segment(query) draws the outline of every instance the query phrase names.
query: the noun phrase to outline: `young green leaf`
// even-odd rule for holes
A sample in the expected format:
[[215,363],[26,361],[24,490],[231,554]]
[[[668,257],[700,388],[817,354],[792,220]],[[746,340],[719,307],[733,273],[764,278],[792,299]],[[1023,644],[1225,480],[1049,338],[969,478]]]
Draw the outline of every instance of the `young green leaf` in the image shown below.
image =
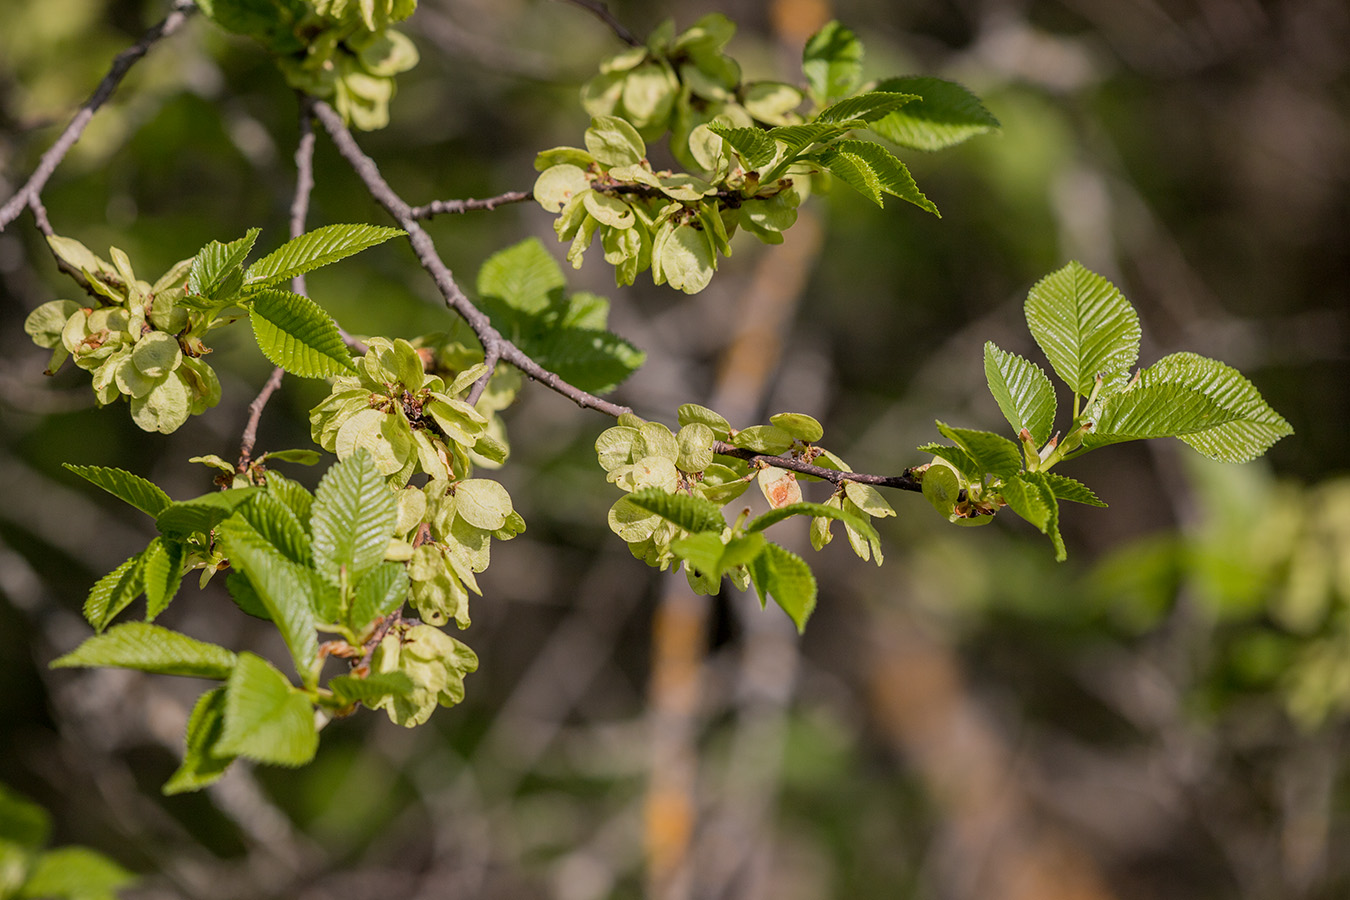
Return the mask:
[[1074,502],[1097,507],[1105,508],[1107,504],[1099,499],[1093,491],[1085,485],[1075,479],[1052,472],[1042,472],[1040,477],[1057,499]]
[[353,582],[383,560],[397,517],[397,504],[392,492],[367,453],[359,451],[330,468],[321,481],[315,496],[311,524],[315,568],[331,583],[339,584],[344,575]]
[[153,673],[215,679],[228,678],[236,663],[236,654],[223,647],[194,639],[180,633],[150,623],[132,622],[111,627],[107,632],[89,638],[74,650],[58,658],[50,664],[52,668],[73,667],[117,667],[134,669]]
[[978,479],[983,477],[985,471],[960,447],[944,445],[931,442],[915,448],[920,452],[931,454],[952,464],[955,469],[970,479]]
[[1015,432],[1028,431],[1036,445],[1044,444],[1050,437],[1056,410],[1056,397],[1051,383],[1040,367],[1016,354],[1002,351],[992,342],[986,342],[984,349],[984,367],[988,386],[1001,411]]
[[918,95],[918,100],[890,113],[871,125],[872,130],[895,143],[918,150],[933,151],[956,145],[976,135],[999,130],[999,121],[990,114],[977,97],[959,84],[927,76],[908,76],[883,80],[876,87],[877,91],[895,92]]
[[920,99],[916,94],[874,90],[839,101],[820,111],[817,117],[817,122],[828,123],[835,123],[856,121],[871,124],[909,103]]
[[172,502],[167,494],[157,486],[145,479],[120,469],[95,466],[81,466],[64,463],[63,467],[115,496],[134,507],[152,516],[156,516]]
[[786,432],[794,439],[809,442],[819,441],[823,436],[823,428],[816,419],[808,415],[797,413],[779,413],[770,417],[770,424]]
[[198,790],[218,780],[236,757],[229,754],[219,754],[216,749],[223,733],[226,690],[221,686],[205,693],[198,700],[189,718],[186,730],[183,762],[164,785],[162,791],[166,796]]
[[853,127],[863,125],[859,122],[847,123],[809,123],[775,127],[768,130],[768,136],[785,145],[781,158],[786,160],[795,158],[805,149],[815,143],[830,141],[845,134]]
[[349,628],[361,635],[379,619],[401,608],[407,598],[410,585],[406,566],[393,562],[384,562],[367,572],[356,585],[348,617]]
[[737,447],[763,454],[774,455],[784,452],[791,447],[794,440],[793,435],[775,425],[756,425],[741,430],[731,436],[730,443]]
[[144,591],[147,598],[147,610],[146,621],[152,621],[166,608],[176,595],[183,577],[183,567],[186,555],[186,546],[180,541],[158,537],[153,540],[145,552],[145,560],[143,570]]
[[308,535],[313,499],[313,495],[301,484],[274,471],[268,471],[266,478],[267,482],[266,487],[267,492],[278,499],[289,508]]
[[1179,438],[1210,459],[1236,463],[1246,462],[1263,454],[1279,439],[1293,433],[1290,425],[1269,406],[1252,383],[1236,370],[1220,362],[1191,353],[1176,353],[1163,358],[1142,373],[1141,383],[1179,383],[1199,391],[1214,401],[1232,419],[1197,431],[1179,434]]
[[318,228],[291,240],[250,266],[245,274],[245,287],[249,295],[339,260],[405,233],[399,229],[361,224],[336,224]]
[[259,348],[270,361],[295,375],[312,378],[328,377],[345,373],[355,369],[349,352],[334,321],[318,304],[306,297],[283,290],[269,289],[257,293],[249,307],[250,319]]
[[1223,409],[1214,399],[1198,390],[1182,384],[1142,380],[1128,390],[1108,396],[1100,403],[1100,413],[1091,432],[1084,436],[1083,446],[1089,449],[1129,440],[1189,435],[1234,421],[1238,413]]
[[72,846],[55,849],[39,854],[23,885],[15,896],[24,900],[35,900],[39,898],[69,898],[73,900],[116,900],[120,889],[135,881],[137,877],[102,854],[85,847]]
[[312,760],[318,744],[312,705],[305,695],[295,690],[285,676],[265,660],[250,653],[243,653],[229,679],[226,690],[223,732],[216,746],[217,753],[246,757],[261,762],[286,766],[302,765]]
[[821,517],[842,521],[870,540],[879,540],[879,536],[870,522],[866,518],[835,507],[813,502],[801,502],[768,511],[748,523],[744,528],[747,533],[760,532],[772,525],[794,515]]
[[803,70],[810,92],[818,102],[826,103],[851,94],[861,81],[863,48],[853,33],[837,21],[830,21],[807,41],[803,53]]
[[939,217],[940,213],[935,205],[919,190],[907,168],[881,145],[864,141],[846,140],[835,143],[816,157],[832,173],[880,206],[883,193],[899,197]]
[[714,411],[696,404],[683,404],[677,409],[678,421],[682,427],[694,423],[701,423],[707,425],[719,439],[726,440],[729,434],[730,426],[726,419]]
[[750,561],[748,567],[762,605],[771,597],[789,616],[796,626],[799,633],[803,632],[807,620],[815,609],[817,597],[817,582],[809,566],[801,557],[771,542],[765,544],[763,550]]
[[749,127],[734,127],[722,122],[714,121],[707,124],[708,129],[719,136],[736,151],[751,169],[758,169],[768,166],[773,160],[777,152],[777,145],[762,129]]
[[1049,501],[1039,483],[1033,483],[1019,476],[1008,480],[1003,485],[1001,493],[1008,508],[1040,530],[1045,533],[1051,518],[1051,511]]
[[758,533],[733,537],[725,543],[716,532],[699,532],[677,539],[671,543],[672,551],[694,569],[703,574],[718,579],[738,566],[750,563],[763,549],[767,542],[763,535]]
[[1039,281],[1031,289],[1025,305],[1026,320],[1033,336],[1058,375],[1079,395],[1088,396],[1092,391],[1099,373],[1109,382],[1120,379],[1136,362],[1141,335],[1138,317],[1132,306],[1110,282],[1074,261]]
[[97,632],[102,632],[111,620],[143,592],[143,570],[145,555],[143,551],[123,562],[111,572],[99,579],[91,589],[83,606],[83,615]]
[[477,292],[482,297],[496,297],[518,311],[541,312],[547,309],[558,295],[567,288],[565,278],[560,267],[538,239],[529,238],[488,257],[479,270],[477,281]]
[[51,829],[51,817],[43,808],[4,786],[0,784],[0,841],[28,849],[38,850],[48,842]]
[[197,534],[208,534],[220,522],[232,514],[235,508],[261,489],[256,487],[246,487],[216,492],[186,501],[172,502],[156,516],[156,528],[166,536],[184,538]]
[[592,119],[591,127],[586,130],[584,138],[587,150],[602,164],[610,167],[631,165],[639,162],[646,154],[645,144],[635,128],[624,119],[614,116],[597,116]]
[[1059,529],[1059,505],[1053,490],[1049,483],[1046,473],[1034,472],[1026,473],[1022,476],[1029,484],[1039,487],[1041,498],[1048,510],[1047,519],[1043,527],[1038,525],[1039,529],[1050,538],[1056,554],[1056,560],[1062,563],[1067,557],[1066,548]]
[[217,529],[217,534],[232,565],[246,576],[286,644],[298,672],[307,684],[312,684],[317,677],[318,655],[315,614],[316,599],[308,571],[285,558],[241,517],[235,516],[222,522]]
[[658,488],[646,488],[629,494],[627,498],[633,505],[670,521],[689,532],[720,532],[727,526],[720,507],[708,500],[686,494],[672,494]]
[[962,448],[974,463],[982,477],[985,472],[1006,480],[1017,474],[1022,465],[1022,457],[1018,445],[1002,436],[991,432],[952,427],[938,420],[937,425],[939,432]]
[[312,560],[309,538],[299,520],[287,505],[272,493],[269,486],[268,492],[255,494],[237,508],[235,512],[251,525],[272,548],[291,561],[301,566],[308,567]]
[[242,239],[227,243],[212,241],[202,248],[195,256],[188,274],[187,287],[188,294],[201,296],[213,301],[228,301],[242,287],[242,264],[251,251],[260,229],[252,227]]

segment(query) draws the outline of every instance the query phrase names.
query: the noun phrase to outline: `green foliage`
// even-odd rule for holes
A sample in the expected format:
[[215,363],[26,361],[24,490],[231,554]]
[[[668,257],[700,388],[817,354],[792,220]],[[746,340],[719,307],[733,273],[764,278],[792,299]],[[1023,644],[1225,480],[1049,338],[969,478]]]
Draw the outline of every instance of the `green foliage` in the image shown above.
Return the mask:
[[292,87],[331,102],[346,121],[363,130],[382,129],[388,122],[388,108],[395,91],[395,76],[416,66],[419,56],[414,43],[390,26],[410,16],[416,7],[416,0],[233,0],[206,0],[198,4],[206,16],[224,29],[256,39],[277,58],[277,64]]
[[[351,360],[335,323],[311,299],[267,288],[279,281],[335,261],[402,233],[395,229],[361,225],[334,225],[317,229],[288,242],[244,272],[243,263],[253,247],[258,229],[229,244],[210,242],[192,258],[178,263],[152,285],[137,278],[125,253],[112,247],[110,264],[73,239],[53,235],[48,241],[53,251],[83,282],[93,304],[87,307],[68,300],[51,300],[30,313],[24,328],[36,344],[54,351],[47,373],[55,373],[67,358],[91,373],[96,402],[103,407],[123,397],[129,401],[133,420],[142,430],[172,433],[193,416],[215,406],[221,397],[220,381],[203,357],[210,352],[203,339],[247,310],[262,353],[275,363],[303,377],[321,377],[352,369]],[[100,484],[114,493],[140,488]]]
[[[561,241],[571,241],[568,258],[577,268],[597,233],[619,285],[632,284],[638,273],[651,269],[653,281],[693,294],[706,287],[740,227],[768,243],[781,243],[783,231],[792,225],[813,175],[828,173],[878,204],[890,194],[937,215],[938,209],[918,188],[905,165],[880,144],[852,137],[865,128],[897,136],[898,142],[937,148],[998,127],[996,122],[964,88],[934,79],[914,80],[915,93],[888,88],[860,91],[862,49],[854,34],[833,21],[808,42],[802,64],[816,112],[806,117],[797,111],[806,98],[788,85],[768,82],[740,84],[740,67],[721,52],[735,27],[715,13],[677,37],[669,23],[658,29],[646,47],[632,48],[603,63],[600,73],[583,88],[583,104],[593,117],[584,139],[585,149],[561,147],[539,153],[534,197],[546,211],[559,214],[554,227]],[[645,143],[671,131],[671,150],[681,165],[699,174],[652,168]],[[924,113],[898,118],[913,101],[924,104]]]
[[955,525],[984,524],[1004,505],[1049,536],[1061,561],[1067,556],[1059,530],[1059,500],[1105,507],[1089,487],[1049,470],[1062,461],[1108,444],[1138,439],[1176,437],[1212,459],[1242,463],[1261,454],[1292,429],[1264,402],[1256,388],[1233,368],[1192,353],[1172,354],[1129,378],[1128,372],[1137,359],[1141,335],[1137,312],[1111,282],[1073,262],[1038,282],[1030,291],[1025,309],[1028,326],[1056,373],[1073,393],[1072,419],[1063,438],[1051,435],[1057,402],[1049,379],[1036,364],[986,343],[984,365],[989,390],[1018,438],[1019,444],[993,433],[936,425],[952,445],[927,444],[918,449],[935,454],[934,462],[918,470],[926,499]]
[[114,900],[118,891],[134,882],[133,875],[103,855],[83,847],[74,846],[45,850],[51,829],[50,817],[45,810],[0,784],[0,897],[39,900]]

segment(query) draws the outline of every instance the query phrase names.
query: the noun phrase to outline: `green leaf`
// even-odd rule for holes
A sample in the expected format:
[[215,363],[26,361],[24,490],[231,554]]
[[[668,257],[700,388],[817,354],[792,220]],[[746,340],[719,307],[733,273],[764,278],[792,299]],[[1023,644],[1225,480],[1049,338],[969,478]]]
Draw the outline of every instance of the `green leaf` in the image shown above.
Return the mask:
[[269,471],[266,476],[266,489],[269,494],[277,498],[287,506],[308,533],[313,500],[313,495],[300,483],[286,477],[275,471]]
[[671,543],[672,551],[700,573],[719,579],[727,572],[754,559],[763,549],[767,542],[763,535],[758,533],[732,537],[725,544],[716,532],[699,532],[677,539]]
[[987,472],[1005,480],[1017,474],[1022,466],[1022,455],[1018,445],[1003,436],[990,432],[952,427],[938,420],[936,424],[939,432],[963,449],[978,469],[981,476]]
[[312,378],[328,377],[355,370],[350,354],[334,321],[318,304],[304,296],[277,289],[268,289],[257,294],[249,307],[250,319],[259,348],[270,361],[295,375]]
[[1110,282],[1074,261],[1044,278],[1031,288],[1025,307],[1026,319],[1033,336],[1056,372],[1076,393],[1086,397],[1092,392],[1097,375],[1101,374],[1108,382],[1119,379],[1136,363],[1141,334],[1137,314],[1125,298]]
[[328,686],[335,696],[345,707],[360,702],[371,707],[384,698],[391,696],[405,697],[411,694],[417,688],[407,674],[401,671],[396,670],[382,673],[372,673],[363,678],[352,675],[337,675],[328,682]]
[[496,297],[514,309],[526,312],[541,312],[549,308],[567,287],[561,268],[537,238],[529,238],[488,257],[479,270],[477,281],[477,292],[482,297]]
[[163,786],[162,793],[169,795],[198,790],[218,780],[236,757],[218,753],[216,748],[223,734],[226,692],[221,686],[205,693],[198,700],[189,718],[186,730],[184,759],[180,766]]
[[85,847],[72,846],[59,848],[40,854],[22,887],[16,896],[22,900],[44,900],[56,897],[72,900],[116,900],[119,889],[130,884],[136,880],[134,875],[102,854]]
[[986,342],[984,349],[984,367],[988,386],[1001,411],[1016,433],[1027,430],[1037,446],[1044,444],[1050,437],[1056,410],[1056,399],[1052,385],[1040,367],[1016,354],[1002,351],[992,342]]
[[115,496],[134,507],[152,516],[158,516],[172,501],[162,489],[145,479],[120,469],[95,466],[81,466],[64,463],[63,467]]
[[236,514],[242,517],[272,548],[291,561],[305,567],[310,566],[312,559],[309,538],[299,520],[289,507],[269,491],[255,494],[237,508]]
[[978,479],[983,477],[984,471],[961,447],[942,445],[930,442],[915,448],[920,452],[929,453],[952,464],[955,469],[971,479]]
[[1190,353],[1177,353],[1165,357],[1141,373],[1141,383],[1179,383],[1201,392],[1232,417],[1229,421],[1179,435],[1180,439],[1211,459],[1236,463],[1246,462],[1263,454],[1279,439],[1293,433],[1291,426],[1267,404],[1253,384],[1239,372],[1221,362]]
[[397,518],[397,504],[393,493],[367,453],[359,451],[330,468],[321,481],[315,496],[311,522],[315,568],[332,584],[340,584],[344,576],[353,583],[365,572],[382,562]]
[[956,145],[976,135],[999,130],[999,121],[990,114],[977,97],[960,84],[927,76],[908,76],[883,80],[875,90],[918,95],[918,101],[908,104],[871,125],[872,129],[884,137],[900,145],[920,150],[933,151]]
[[749,533],[760,532],[772,525],[794,515],[821,517],[842,521],[871,541],[878,541],[879,537],[874,527],[866,518],[849,513],[839,508],[819,503],[807,502],[799,502],[768,511],[745,525],[745,531]]
[[820,102],[829,102],[853,93],[861,80],[863,48],[853,33],[837,21],[830,21],[808,40],[803,50],[803,69],[811,94]]
[[820,111],[817,117],[817,122],[828,123],[836,123],[853,121],[873,123],[909,103],[920,99],[916,94],[875,90],[841,100]]
[[99,579],[91,589],[83,606],[83,616],[100,633],[107,627],[108,623],[141,594],[144,585],[143,570],[145,555],[144,551],[123,562],[111,572]]
[[153,673],[217,679],[228,678],[236,663],[236,654],[223,647],[194,639],[180,633],[150,623],[132,622],[111,627],[106,633],[88,638],[77,648],[52,662],[51,668],[74,667],[117,667],[134,669]]
[[905,165],[879,144],[862,141],[846,140],[831,145],[819,158],[828,169],[881,206],[880,193],[873,196],[873,190],[899,197],[941,218],[938,209],[918,188]]
[[246,289],[250,294],[329,264],[405,233],[399,229],[361,224],[337,224],[318,228],[291,240],[250,266],[245,274]]
[[685,494],[672,494],[658,488],[646,488],[629,494],[626,499],[638,507],[670,521],[689,532],[715,532],[719,534],[727,526],[720,507],[706,499]]
[[768,130],[768,136],[785,145],[782,159],[794,159],[801,151],[815,143],[829,141],[846,133],[853,127],[862,123],[808,123],[799,125],[779,126]]
[[751,577],[763,605],[768,597],[772,597],[794,622],[799,633],[803,632],[807,620],[815,608],[817,596],[817,582],[809,566],[802,558],[774,543],[766,543],[762,551],[749,562]]
[[1085,485],[1075,479],[1052,472],[1040,473],[1041,478],[1057,499],[1070,501],[1092,506],[1104,508],[1108,505],[1097,497],[1094,492]]
[[401,608],[407,598],[410,584],[405,566],[395,562],[384,562],[367,572],[356,585],[348,617],[348,624],[357,634],[362,634],[379,619]]
[[37,849],[45,845],[49,837],[51,829],[50,815],[40,806],[0,783],[0,841],[15,844],[25,848]]
[[146,621],[153,621],[169,604],[177,594],[184,574],[183,567],[186,555],[186,546],[179,541],[155,537],[145,552],[143,575],[144,589],[147,599],[147,610]]
[[304,694],[296,691],[285,677],[268,662],[250,653],[242,653],[227,685],[223,732],[216,746],[217,753],[241,756],[261,762],[286,766],[302,765],[312,760],[318,744],[312,705]]
[[1102,399],[1093,431],[1083,437],[1083,446],[1089,449],[1123,441],[1163,437],[1178,437],[1202,431],[1234,421],[1238,413],[1223,408],[1212,398],[1198,390],[1181,384],[1142,380],[1127,390]]
[[216,492],[186,501],[172,502],[156,516],[156,527],[163,535],[184,538],[197,534],[208,534],[220,522],[232,514],[236,507],[261,490],[253,486]]
[[281,633],[297,670],[306,684],[314,684],[319,663],[314,609],[316,600],[307,570],[292,563],[275,550],[269,542],[240,517],[234,516],[222,522],[217,530],[226,555],[236,569],[246,575],[258,598]]
[[1050,502],[1054,496],[1047,497],[1039,483],[1030,483],[1020,476],[1006,481],[1001,491],[1003,498],[1010,509],[1044,533],[1051,519],[1051,511]]
[[1059,507],[1054,493],[1048,481],[1045,473],[1025,473],[1023,477],[1028,483],[1039,487],[1042,500],[1048,510],[1048,514],[1044,526],[1037,525],[1051,540],[1056,552],[1056,560],[1062,562],[1067,558],[1066,548],[1059,529]]
[[736,151],[751,169],[759,169],[768,166],[776,156],[777,148],[775,141],[766,134],[763,129],[750,127],[733,127],[722,122],[714,121],[707,124],[708,129],[719,136]]
[[187,288],[188,293],[205,297],[211,300],[228,301],[242,286],[242,264],[251,251],[260,229],[252,227],[242,239],[228,243],[210,242],[199,251],[194,258],[188,275]]

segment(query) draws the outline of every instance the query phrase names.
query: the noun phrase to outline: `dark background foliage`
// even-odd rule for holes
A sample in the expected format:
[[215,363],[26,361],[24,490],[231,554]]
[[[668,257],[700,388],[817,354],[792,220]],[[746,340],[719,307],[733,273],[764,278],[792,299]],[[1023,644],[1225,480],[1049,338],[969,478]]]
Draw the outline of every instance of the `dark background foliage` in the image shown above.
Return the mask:
[[[741,25],[731,49],[752,76],[796,79],[801,42],[832,14],[864,39],[869,78],[921,71],[962,81],[982,96],[1005,130],[942,155],[904,155],[942,220],[894,201],[881,211],[843,190],[816,199],[781,249],[741,242],[707,291],[691,299],[648,285],[617,291],[596,252],[572,283],[613,298],[612,327],[649,352],[649,363],[615,397],[669,423],[679,402],[712,404],[742,426],[789,409],[820,417],[828,445],[858,469],[889,474],[919,462],[934,420],[1000,429],[980,368],[982,341],[1033,355],[1020,307],[1030,283],[1072,257],[1113,279],[1142,314],[1145,363],[1181,348],[1222,359],[1244,371],[1297,432],[1249,467],[1204,465],[1180,443],[1110,447],[1070,469],[1112,506],[1065,513],[1070,562],[1056,565],[1045,539],[1014,523],[951,530],[915,495],[894,496],[883,569],[854,559],[840,539],[812,560],[822,585],[819,610],[800,640],[782,615],[732,591],[705,603],[632,558],[603,523],[613,499],[590,447],[607,421],[531,384],[508,416],[514,455],[501,474],[530,530],[497,550],[465,639],[483,659],[464,704],[409,732],[367,713],[328,726],[317,762],[301,771],[251,769],[198,796],[160,798],[196,686],[127,672],[47,672],[45,664],[85,635],[77,610],[89,585],[147,538],[149,523],[76,482],[61,462],[127,467],[183,498],[209,490],[211,473],[187,457],[236,454],[246,408],[270,369],[245,334],[224,340],[213,361],[225,382],[222,405],[168,437],[139,433],[121,407],[95,411],[83,372],[41,377],[45,357],[21,333],[28,309],[72,292],[26,216],[0,234],[0,776],[54,812],[58,842],[89,843],[145,875],[136,897],[622,897],[642,894],[645,872],[667,872],[694,897],[1153,898],[1335,898],[1350,889],[1350,791],[1344,763],[1350,693],[1350,489],[1345,482],[1350,262],[1350,10],[1335,0],[1120,3],[1104,0],[866,3],[783,0],[773,3],[613,4],[638,34],[672,13],[681,27],[716,7]],[[203,244],[262,225],[261,248],[282,242],[291,187],[297,101],[263,54],[197,19],[138,66],[44,193],[55,228],[99,250],[115,244],[154,275]],[[538,0],[426,0],[408,26],[423,62],[400,80],[390,127],[360,140],[411,203],[529,189],[537,149],[577,142],[586,122],[575,89],[619,42],[581,8]],[[160,2],[1,2],[0,193],[12,193],[117,52],[166,11]],[[405,244],[394,241],[311,277],[309,290],[350,332],[410,336],[447,327],[447,315]],[[531,234],[554,246],[548,214],[527,204],[433,220],[428,228],[465,285],[488,253]],[[175,603],[169,624],[228,645],[277,649],[214,588]],[[311,224],[385,220],[322,136]],[[259,449],[304,446],[320,385],[290,378],[264,414]]]

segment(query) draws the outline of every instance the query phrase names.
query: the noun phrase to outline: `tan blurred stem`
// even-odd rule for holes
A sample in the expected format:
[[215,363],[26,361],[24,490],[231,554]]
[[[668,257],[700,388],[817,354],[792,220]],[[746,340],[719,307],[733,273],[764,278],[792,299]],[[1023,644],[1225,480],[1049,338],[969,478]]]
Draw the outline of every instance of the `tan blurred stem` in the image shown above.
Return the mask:
[[883,731],[917,772],[949,828],[949,843],[939,864],[942,897],[967,900],[1115,900],[1092,857],[1078,841],[1038,816],[1020,782],[1011,751],[969,690],[956,657],[948,647],[927,635],[916,623],[901,613],[878,612],[871,621],[874,640],[869,676],[872,708]]
[[[652,640],[652,674],[648,700],[651,729],[651,774],[646,797],[644,837],[647,872],[647,895],[650,900],[684,900],[694,894],[693,838],[698,817],[697,788],[699,717],[711,598],[694,595],[681,575],[671,576],[656,611]],[[750,287],[743,295],[735,331],[720,363],[710,405],[734,422],[746,423],[760,411],[782,354],[783,340],[820,247],[820,227],[810,212],[804,210],[783,244],[766,250],[760,257]],[[738,795],[739,807],[763,812],[770,804],[771,786],[776,780],[777,752],[771,752],[765,768]],[[767,655],[778,659],[785,652],[777,638],[761,629],[748,629],[743,665],[752,668]],[[789,642],[787,671],[795,671],[795,643]],[[744,670],[742,680],[753,680],[753,672]],[[773,646],[754,646],[763,639]]]

